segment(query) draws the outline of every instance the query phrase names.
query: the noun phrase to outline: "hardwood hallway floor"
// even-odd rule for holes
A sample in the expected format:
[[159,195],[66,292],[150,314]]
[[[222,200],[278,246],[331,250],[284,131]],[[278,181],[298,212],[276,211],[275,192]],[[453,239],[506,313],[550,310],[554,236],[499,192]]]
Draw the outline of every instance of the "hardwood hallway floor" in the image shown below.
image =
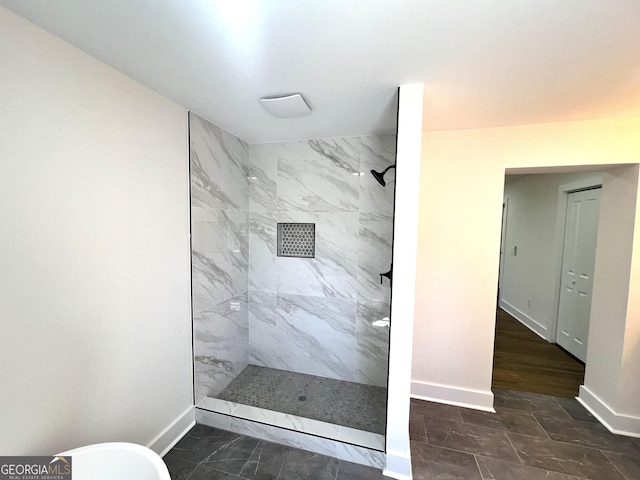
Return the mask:
[[572,398],[578,395],[578,390],[584,379],[584,364],[569,354],[557,345],[545,341],[503,310],[498,307],[496,322],[496,330],[492,387],[498,387],[555,396]]

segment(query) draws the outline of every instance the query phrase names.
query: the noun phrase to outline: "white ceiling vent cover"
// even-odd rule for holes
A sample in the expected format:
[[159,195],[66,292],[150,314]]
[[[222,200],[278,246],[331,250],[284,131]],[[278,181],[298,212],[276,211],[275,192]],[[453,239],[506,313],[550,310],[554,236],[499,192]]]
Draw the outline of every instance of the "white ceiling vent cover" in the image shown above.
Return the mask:
[[310,114],[312,111],[300,93],[296,93],[288,95],[276,97],[264,97],[260,99],[261,104],[268,112],[277,117],[284,118],[290,118],[304,116]]

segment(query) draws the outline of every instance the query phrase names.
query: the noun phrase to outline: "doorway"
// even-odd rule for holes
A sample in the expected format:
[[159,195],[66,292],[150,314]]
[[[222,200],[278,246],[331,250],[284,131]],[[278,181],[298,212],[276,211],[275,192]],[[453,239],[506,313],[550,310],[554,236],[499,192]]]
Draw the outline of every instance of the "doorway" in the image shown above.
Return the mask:
[[[576,397],[584,378],[588,330],[589,306],[591,288],[582,284],[593,281],[593,264],[595,257],[595,239],[597,235],[597,217],[591,221],[591,228],[586,228],[586,215],[598,211],[591,202],[588,208],[583,208],[594,194],[592,188],[600,187],[602,175],[597,172],[562,172],[505,177],[505,202],[509,207],[504,214],[500,263],[499,298],[496,319],[493,378],[492,386],[565,397]],[[558,332],[564,337],[561,341],[573,348],[572,343],[583,342],[585,355],[581,358],[556,343],[556,325],[560,326]],[[579,288],[573,288],[574,295],[560,295],[560,290],[575,281],[569,274],[577,272]],[[563,323],[558,322],[559,305],[562,305]],[[572,247],[564,251],[565,236]],[[586,252],[591,246],[591,262],[584,260],[589,256]],[[562,270],[567,273],[560,282]],[[593,242],[581,238],[593,238]]]

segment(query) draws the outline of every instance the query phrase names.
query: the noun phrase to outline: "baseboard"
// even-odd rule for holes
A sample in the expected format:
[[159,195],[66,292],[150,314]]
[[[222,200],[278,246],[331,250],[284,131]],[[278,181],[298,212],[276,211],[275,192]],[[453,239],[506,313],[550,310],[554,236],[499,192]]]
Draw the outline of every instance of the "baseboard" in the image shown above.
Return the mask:
[[616,434],[640,438],[640,417],[633,416],[617,413],[602,400],[585,386],[581,384],[579,394],[576,399],[610,431]]
[[383,475],[392,478],[399,480],[412,480],[411,460],[409,452],[387,451],[386,464],[383,470]]
[[146,446],[163,457],[195,424],[195,406],[190,406],[157,436]]
[[496,413],[493,407],[494,397],[492,391],[482,391],[417,381],[413,380],[411,384],[411,397],[418,399],[448,404]]
[[504,300],[500,298],[498,306],[508,313],[521,323],[527,327],[546,341],[552,341],[549,336],[549,332],[548,328]]

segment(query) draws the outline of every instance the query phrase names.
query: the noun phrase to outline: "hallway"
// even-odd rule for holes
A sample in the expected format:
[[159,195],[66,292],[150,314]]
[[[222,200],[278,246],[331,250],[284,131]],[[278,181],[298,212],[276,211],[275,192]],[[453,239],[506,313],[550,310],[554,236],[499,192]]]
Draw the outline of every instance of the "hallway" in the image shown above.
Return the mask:
[[496,327],[492,387],[496,387],[562,397],[573,398],[577,396],[579,388],[584,378],[584,364],[555,344],[550,343],[540,337],[499,307],[496,316]]

